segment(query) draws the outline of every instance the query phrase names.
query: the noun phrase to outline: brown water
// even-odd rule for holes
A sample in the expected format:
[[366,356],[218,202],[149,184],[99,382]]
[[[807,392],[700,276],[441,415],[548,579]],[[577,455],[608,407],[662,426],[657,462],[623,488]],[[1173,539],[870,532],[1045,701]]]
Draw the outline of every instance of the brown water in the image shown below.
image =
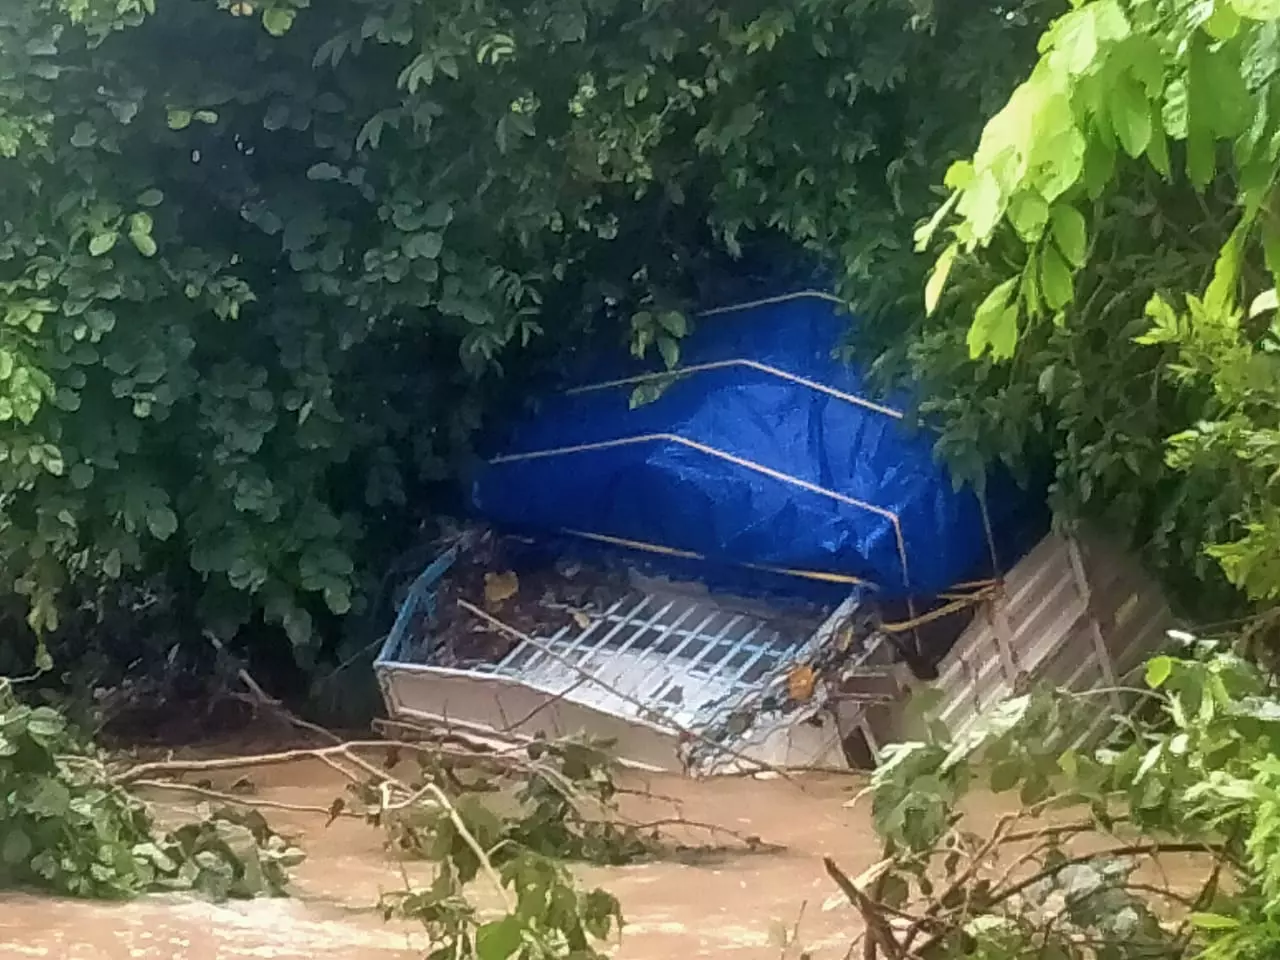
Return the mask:
[[[843,806],[863,784],[854,777],[811,777],[798,782],[745,778],[695,782],[662,776],[628,785],[679,800],[679,814],[686,819],[715,824],[788,848],[780,853],[736,853],[707,864],[654,863],[622,868],[590,868],[577,871],[582,883],[606,887],[620,899],[627,921],[615,956],[643,960],[721,955],[730,950],[745,960],[782,957],[777,931],[796,928],[804,948],[818,958],[843,956],[857,927],[854,913],[840,903],[822,869],[821,856],[832,855],[852,874],[874,862],[877,846],[863,809]],[[309,858],[296,872],[295,897],[213,905],[183,897],[154,897],[123,904],[57,900],[24,895],[0,895],[0,958],[40,957],[73,960],[304,960],[395,960],[422,956],[425,940],[410,926],[385,923],[375,907],[381,893],[427,875],[423,865],[394,862],[382,849],[382,836],[358,820],[342,818],[326,829],[323,815],[268,810],[276,829],[299,836]],[[335,773],[323,765],[308,762],[256,772],[257,798],[324,808],[343,788]],[[645,821],[674,815],[670,799],[637,801],[646,809],[629,811]],[[169,807],[183,809],[171,793],[163,795]]]
[[[626,786],[668,799],[634,800],[628,813],[640,821],[674,816],[714,824],[787,848],[781,853],[737,853],[700,866],[666,862],[619,868],[586,868],[576,871],[581,883],[607,888],[620,899],[628,923],[613,951],[619,960],[654,960],[731,955],[737,960],[797,960],[802,949],[818,960],[843,959],[860,927],[856,915],[837,894],[824,872],[821,857],[830,855],[852,876],[874,863],[879,849],[867,815],[868,800],[846,806],[865,783],[856,776],[810,776],[798,781],[725,778],[698,782],[667,776],[631,781]],[[405,960],[422,956],[426,944],[420,930],[404,924],[385,923],[375,908],[381,893],[429,878],[425,865],[397,862],[383,851],[381,834],[355,819],[340,819],[326,829],[324,814],[268,811],[275,828],[298,837],[309,857],[297,871],[294,897],[214,905],[184,897],[154,897],[123,904],[59,900],[22,895],[0,895],[0,959],[33,957],[78,960]],[[313,762],[256,770],[257,799],[326,808],[344,784],[330,768]],[[991,797],[977,797],[966,819],[969,830],[989,831],[1006,805]],[[1179,887],[1185,863],[1161,865],[1162,879]],[[797,932],[799,947],[783,951],[778,935],[781,929]],[[187,809],[166,792],[162,809],[178,814]],[[1185,873],[1187,890],[1198,889],[1201,869]],[[237,775],[229,773],[217,785],[226,787]],[[706,833],[689,839],[707,843]]]

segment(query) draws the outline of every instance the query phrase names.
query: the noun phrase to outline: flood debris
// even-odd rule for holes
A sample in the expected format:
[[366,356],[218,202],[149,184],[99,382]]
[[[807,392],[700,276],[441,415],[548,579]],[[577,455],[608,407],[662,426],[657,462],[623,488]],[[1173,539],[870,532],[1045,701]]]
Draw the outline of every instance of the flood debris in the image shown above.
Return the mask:
[[[923,684],[933,685],[944,722],[957,727],[1028,679],[1108,686],[1160,638],[1168,613],[1158,590],[1110,551],[1049,534],[1043,490],[1023,490],[997,470],[979,493],[954,481],[926,437],[903,427],[905,404],[867,395],[864,374],[834,358],[850,323],[827,293],[800,291],[713,312],[681,346],[682,369],[617,371],[602,359],[599,378],[549,395],[474,474],[470,499],[474,514],[493,526],[465,529],[412,583],[374,667],[391,716],[517,743],[585,731],[615,740],[621,757],[644,767],[696,774],[875,764],[881,745],[908,736],[906,701]],[[661,395],[633,406],[630,391],[664,377]]]

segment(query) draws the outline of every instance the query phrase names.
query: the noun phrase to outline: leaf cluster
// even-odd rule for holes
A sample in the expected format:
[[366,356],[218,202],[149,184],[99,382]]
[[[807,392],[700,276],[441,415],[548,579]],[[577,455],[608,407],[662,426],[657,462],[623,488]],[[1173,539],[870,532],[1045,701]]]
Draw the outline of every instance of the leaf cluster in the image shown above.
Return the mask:
[[161,890],[191,890],[215,899],[283,894],[288,881],[287,870],[303,857],[259,817],[222,809],[168,832],[157,828],[146,805],[110,780],[99,758],[78,737],[61,714],[49,706],[31,708],[17,700],[6,680],[0,687],[0,887],[35,887],[73,896],[115,899]]
[[940,250],[925,289],[927,319],[898,351],[898,370],[911,370],[940,398],[924,411],[943,425],[942,452],[972,475],[986,458],[1054,464],[1056,501],[1068,517],[1091,516],[1127,533],[1182,587],[1192,586],[1196,613],[1235,612],[1224,579],[1254,602],[1268,603],[1280,594],[1273,550],[1280,540],[1275,493],[1275,275],[1280,266],[1280,229],[1275,203],[1280,154],[1279,6],[1253,0],[1095,0],[1077,3],[1043,31],[1036,65],[986,126],[971,157],[953,165],[945,177],[949,198],[917,232],[917,245]]
[[[517,958],[575,958],[597,960],[605,955],[598,946],[623,925],[618,901],[603,890],[579,891],[565,864],[567,860],[619,865],[652,853],[654,842],[608,818],[615,792],[610,744],[567,740],[535,742],[528,750],[530,765],[514,779],[457,781],[457,772],[424,769],[423,776],[453,785],[447,806],[439,793],[391,816],[385,809],[373,808],[374,818],[388,828],[392,845],[436,863],[436,875],[430,887],[397,892],[382,899],[385,915],[416,919],[428,929],[433,945],[432,957],[473,957],[485,960]],[[497,886],[507,909],[502,917],[485,920],[465,889],[480,878]]]
[[[1128,709],[1100,725],[1097,697],[1045,689],[1007,701],[956,736],[937,726],[926,740],[897,746],[870,786],[876,827],[885,841],[886,869],[866,896],[904,920],[905,929],[886,949],[911,957],[1012,957],[1032,954],[1065,958],[1273,957],[1277,945],[1280,880],[1275,751],[1280,733],[1280,690],[1273,679],[1221,645],[1196,643],[1181,656],[1160,656],[1148,662],[1140,710]],[[1009,809],[989,835],[971,831],[964,806],[975,790],[1010,796]],[[1174,855],[1180,859],[1177,874],[1163,872]]]

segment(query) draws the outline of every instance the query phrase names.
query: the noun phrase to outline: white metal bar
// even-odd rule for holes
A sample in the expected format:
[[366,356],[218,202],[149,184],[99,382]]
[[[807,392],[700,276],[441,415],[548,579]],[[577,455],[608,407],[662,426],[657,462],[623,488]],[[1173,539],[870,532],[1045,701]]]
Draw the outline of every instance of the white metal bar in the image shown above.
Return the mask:
[[721,642],[709,642],[697,656],[688,663],[688,670],[691,672],[700,668],[711,671],[725,663],[729,658],[740,650],[741,645],[749,640],[762,630],[762,624],[757,622],[747,633],[737,640],[727,644],[729,653],[725,656],[713,661],[708,662],[708,655],[713,649],[717,649],[722,646]]
[[[646,650],[655,649],[698,609],[697,603],[691,605],[682,613],[651,642],[645,645]],[[647,624],[638,630],[617,650],[617,654],[624,654],[632,649],[641,635],[652,628]],[[660,629],[655,627],[651,629]]]
[[[650,601],[650,597],[644,596],[636,606],[632,608],[627,617],[620,621],[597,642],[597,647],[621,632],[631,617],[637,615]],[[547,650],[545,645],[541,643],[535,646],[535,653],[519,667],[523,671],[527,671],[547,658]],[[596,627],[597,623],[593,621],[582,633],[590,632]],[[557,651],[560,656],[565,656],[572,651],[574,644],[570,644],[569,649],[562,653]],[[621,606],[621,600],[617,604]]]
[[[566,656],[572,655],[597,629],[610,620],[617,610],[621,608],[624,600],[620,599],[613,604],[601,617],[593,619],[586,627],[582,629],[561,653]],[[630,615],[636,615],[648,603],[650,598],[646,596],[631,611]],[[597,646],[607,642],[613,635],[613,630],[597,642]]]
[[700,632],[722,612],[714,609],[696,628],[685,636],[683,642],[669,653],[663,663],[664,667],[676,660],[695,640],[701,640],[708,644],[720,643],[730,631],[746,618],[740,614],[733,614],[727,623],[714,637],[705,635]]
[[[521,656],[530,661],[537,655],[537,649],[522,641],[495,665],[482,665],[487,669],[498,673],[519,671],[528,664],[516,663]],[[560,643],[569,630],[569,626],[564,626],[546,641],[549,645]]]

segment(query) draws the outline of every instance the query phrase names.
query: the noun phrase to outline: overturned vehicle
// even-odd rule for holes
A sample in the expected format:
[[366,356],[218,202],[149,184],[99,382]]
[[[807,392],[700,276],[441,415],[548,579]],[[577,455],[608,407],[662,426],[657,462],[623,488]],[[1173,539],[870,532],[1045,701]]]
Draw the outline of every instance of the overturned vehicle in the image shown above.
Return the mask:
[[459,535],[411,585],[374,667],[391,716],[511,742],[583,732],[613,739],[622,759],[649,768],[702,774],[768,768],[873,765],[882,744],[902,737],[905,700],[922,683],[937,688],[938,716],[958,733],[983,707],[1033,679],[1077,688],[1114,682],[1162,638],[1169,615],[1158,591],[1131,562],[1099,540],[1049,534],[1042,492],[993,474],[980,495],[956,484],[934,456],[932,435],[907,423],[905,398],[871,397],[861,373],[836,357],[851,320],[829,294],[801,292],[703,313],[674,370],[629,366],[601,370],[544,401],[483,464],[472,482],[471,505],[483,523]]

